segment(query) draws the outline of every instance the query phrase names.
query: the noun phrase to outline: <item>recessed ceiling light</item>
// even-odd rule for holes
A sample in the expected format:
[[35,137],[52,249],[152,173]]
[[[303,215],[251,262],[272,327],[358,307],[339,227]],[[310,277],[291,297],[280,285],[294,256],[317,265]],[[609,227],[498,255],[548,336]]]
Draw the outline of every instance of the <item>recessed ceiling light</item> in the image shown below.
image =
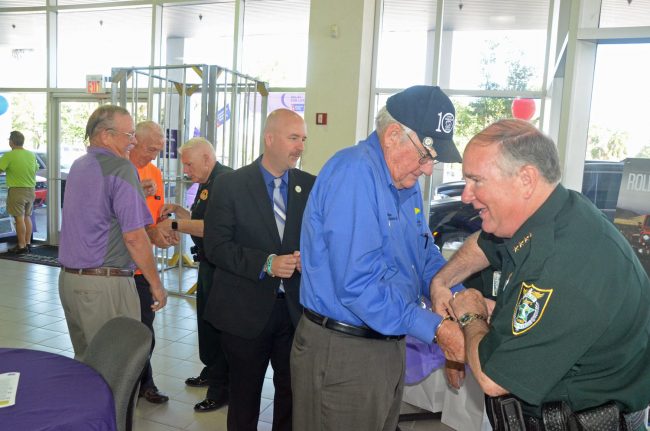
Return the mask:
[[512,15],[497,15],[495,16],[491,16],[488,18],[490,22],[497,24],[511,24],[516,22],[516,17]]

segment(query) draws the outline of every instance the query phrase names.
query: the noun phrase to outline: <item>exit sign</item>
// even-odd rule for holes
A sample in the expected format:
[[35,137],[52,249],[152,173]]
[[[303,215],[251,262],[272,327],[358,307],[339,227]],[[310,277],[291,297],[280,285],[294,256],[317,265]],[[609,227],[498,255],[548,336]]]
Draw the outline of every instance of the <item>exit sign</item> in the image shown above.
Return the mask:
[[96,93],[104,93],[103,80],[103,75],[86,75],[86,85],[87,93],[95,94]]

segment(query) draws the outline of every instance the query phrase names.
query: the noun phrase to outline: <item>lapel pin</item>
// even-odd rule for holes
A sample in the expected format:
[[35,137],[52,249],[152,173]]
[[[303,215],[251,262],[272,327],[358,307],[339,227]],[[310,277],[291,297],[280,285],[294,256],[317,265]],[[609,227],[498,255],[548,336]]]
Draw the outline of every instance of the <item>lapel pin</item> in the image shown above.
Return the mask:
[[300,186],[298,185],[296,185],[294,189],[297,193],[301,193],[302,190]]

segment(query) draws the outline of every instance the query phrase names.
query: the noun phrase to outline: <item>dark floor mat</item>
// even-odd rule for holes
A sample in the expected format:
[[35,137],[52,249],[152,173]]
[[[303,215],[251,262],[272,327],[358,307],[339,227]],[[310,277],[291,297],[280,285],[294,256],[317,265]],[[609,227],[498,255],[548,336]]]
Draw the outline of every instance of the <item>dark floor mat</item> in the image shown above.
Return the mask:
[[0,254],[0,259],[4,259],[46,265],[59,267],[61,266],[58,260],[58,246],[40,245],[38,246],[32,246],[32,250],[28,253],[20,254],[18,255],[7,252]]

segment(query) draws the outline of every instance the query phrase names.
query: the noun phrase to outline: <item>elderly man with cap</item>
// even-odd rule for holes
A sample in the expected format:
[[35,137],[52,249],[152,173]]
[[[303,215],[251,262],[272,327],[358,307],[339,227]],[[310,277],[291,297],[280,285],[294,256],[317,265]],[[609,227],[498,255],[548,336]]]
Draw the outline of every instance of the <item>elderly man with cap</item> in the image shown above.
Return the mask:
[[445,261],[434,244],[424,214],[422,197],[418,181],[420,175],[431,175],[435,162],[460,162],[461,158],[452,141],[456,112],[450,100],[438,87],[415,86],[391,96],[376,117],[376,130],[365,140],[334,155],[321,170],[311,194],[304,214],[301,237],[302,279],[300,295],[304,313],[297,328],[291,354],[292,387],[294,395],[293,428],[297,430],[339,429],[344,430],[396,430],[402,394],[405,359],[405,334],[429,343],[438,342],[448,358],[459,361],[464,359],[462,337],[458,325],[420,306],[422,296],[428,297],[430,281]]

